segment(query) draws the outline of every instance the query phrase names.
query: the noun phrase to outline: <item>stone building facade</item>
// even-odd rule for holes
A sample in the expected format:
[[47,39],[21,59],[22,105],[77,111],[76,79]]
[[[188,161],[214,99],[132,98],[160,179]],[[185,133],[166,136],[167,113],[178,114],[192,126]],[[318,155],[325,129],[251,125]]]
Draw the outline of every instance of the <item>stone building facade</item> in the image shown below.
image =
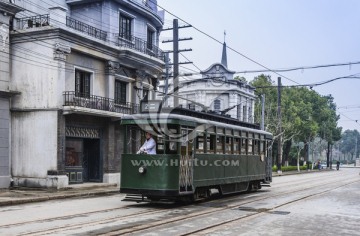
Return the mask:
[[120,161],[122,150],[126,144],[122,137],[120,123],[122,115],[137,113],[140,100],[155,98],[154,87],[163,70],[164,64],[163,54],[159,47],[159,35],[163,25],[164,13],[157,10],[156,1],[128,0],[107,0],[99,1],[77,0],[48,1],[32,0],[24,1],[18,0],[11,4],[24,9],[13,17],[10,29],[10,55],[11,53],[9,89],[20,92],[11,98],[9,119],[11,120],[11,156],[9,165],[10,173],[15,185],[21,186],[62,188],[73,183],[93,182],[120,183]]
[[[246,122],[253,123],[254,121],[254,107],[256,96],[254,93],[255,88],[245,82],[233,78],[235,73],[235,72],[228,69],[227,66],[227,62],[226,43],[224,43],[222,54],[221,63],[215,63],[201,73],[202,78],[198,79],[180,79],[179,88],[179,104],[184,107],[201,111],[205,110],[214,112],[220,114],[228,115],[233,118]],[[168,90],[170,94],[174,89],[172,80],[169,80]],[[173,96],[169,96],[166,102],[169,106],[173,106]],[[165,83],[162,83],[159,87],[159,91],[165,91],[164,87]]]
[[10,64],[11,66],[10,57],[10,29],[11,21],[15,14],[24,9],[13,4],[9,1],[2,1],[0,4],[0,188],[8,188],[11,182],[11,169],[10,146],[11,130],[10,111],[10,107],[11,97],[19,93],[10,89]]

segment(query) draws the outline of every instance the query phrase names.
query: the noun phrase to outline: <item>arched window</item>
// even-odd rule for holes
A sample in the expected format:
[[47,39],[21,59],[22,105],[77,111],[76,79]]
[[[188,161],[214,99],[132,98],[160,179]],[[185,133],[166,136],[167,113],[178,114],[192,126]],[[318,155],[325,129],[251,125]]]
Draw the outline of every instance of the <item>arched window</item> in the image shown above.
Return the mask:
[[220,112],[221,105],[221,101],[219,99],[215,99],[217,100],[214,100],[214,111],[216,112]]

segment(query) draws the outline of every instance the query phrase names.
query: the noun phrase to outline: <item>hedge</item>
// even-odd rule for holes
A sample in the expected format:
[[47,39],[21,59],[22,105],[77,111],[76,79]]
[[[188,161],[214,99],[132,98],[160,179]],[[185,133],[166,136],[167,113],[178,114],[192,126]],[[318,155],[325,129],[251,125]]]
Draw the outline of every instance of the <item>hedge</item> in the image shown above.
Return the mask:
[[[288,171],[297,171],[297,166],[282,166],[281,169],[283,172]],[[307,170],[307,166],[300,166],[300,170]],[[273,172],[277,172],[277,166],[273,166],[272,169]]]

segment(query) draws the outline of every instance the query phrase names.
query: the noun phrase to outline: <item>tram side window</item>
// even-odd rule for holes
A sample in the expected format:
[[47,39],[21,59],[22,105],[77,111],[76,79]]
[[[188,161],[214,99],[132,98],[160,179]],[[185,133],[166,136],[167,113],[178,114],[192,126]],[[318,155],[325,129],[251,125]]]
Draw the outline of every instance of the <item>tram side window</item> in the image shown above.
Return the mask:
[[219,154],[223,154],[224,152],[224,147],[223,149],[224,143],[224,136],[218,136],[216,140],[216,153]]
[[166,153],[169,154],[176,154],[177,152],[177,148],[178,144],[175,140],[171,139],[167,142],[166,141],[167,145],[165,145],[166,147]]
[[137,126],[127,126],[126,133],[127,131],[126,138],[127,138],[126,149],[128,154],[135,154],[139,149],[142,145],[144,140],[143,139],[141,133],[141,129]]
[[249,138],[248,141],[248,155],[253,155],[253,139]]
[[210,134],[207,138],[207,153],[215,153],[215,148],[216,142],[215,144],[216,140],[216,135],[212,134]]
[[191,129],[190,129],[185,128],[181,129],[181,155],[183,156],[187,155],[188,156],[192,156],[193,150],[193,136],[192,138],[193,130]]
[[199,153],[204,153],[204,135],[203,133],[199,133],[196,138],[196,152]]
[[265,154],[265,148],[266,144],[265,146],[265,141],[260,141],[260,152],[261,160],[264,160]]
[[268,157],[268,150],[269,142],[265,141],[264,142],[264,151],[265,157]]
[[259,153],[259,142],[261,141],[257,140],[254,140],[254,155],[258,155]]
[[240,154],[240,140],[242,139],[238,138],[234,138],[234,154]]
[[243,138],[241,140],[241,153],[242,155],[246,155],[247,151],[246,153],[247,149],[247,139]]
[[226,154],[230,154],[234,153],[232,151],[233,138],[231,137],[225,137],[225,152]]
[[164,152],[164,140],[162,136],[158,136],[157,140],[156,144],[157,142],[157,153],[159,153],[159,154]]

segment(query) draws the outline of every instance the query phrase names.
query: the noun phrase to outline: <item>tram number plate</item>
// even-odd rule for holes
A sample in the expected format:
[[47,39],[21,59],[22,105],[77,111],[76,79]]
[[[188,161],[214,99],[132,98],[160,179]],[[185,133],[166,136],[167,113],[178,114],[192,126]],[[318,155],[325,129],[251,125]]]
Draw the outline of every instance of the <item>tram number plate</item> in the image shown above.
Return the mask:
[[158,112],[159,110],[160,105],[161,101],[162,100],[153,100],[151,101],[141,102],[141,112]]

